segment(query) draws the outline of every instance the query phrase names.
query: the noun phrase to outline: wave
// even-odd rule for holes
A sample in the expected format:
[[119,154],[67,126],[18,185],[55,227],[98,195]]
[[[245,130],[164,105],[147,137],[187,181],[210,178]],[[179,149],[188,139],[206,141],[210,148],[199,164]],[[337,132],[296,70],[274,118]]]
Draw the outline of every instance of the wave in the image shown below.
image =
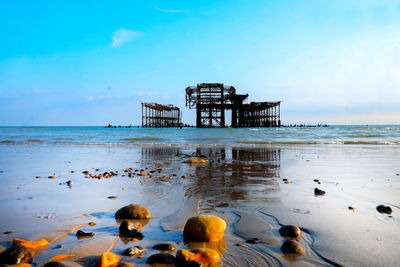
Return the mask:
[[29,139],[25,141],[29,142],[44,142],[42,140],[38,139]]
[[209,141],[224,140],[230,140],[233,138],[219,137],[211,137],[207,138],[194,138],[188,139],[186,140],[195,141]]
[[4,140],[0,141],[0,143],[16,143],[16,141],[14,140]]
[[134,142],[145,141],[157,141],[166,140],[165,138],[149,137],[148,136],[146,137],[130,138],[124,138],[120,140],[125,141]]

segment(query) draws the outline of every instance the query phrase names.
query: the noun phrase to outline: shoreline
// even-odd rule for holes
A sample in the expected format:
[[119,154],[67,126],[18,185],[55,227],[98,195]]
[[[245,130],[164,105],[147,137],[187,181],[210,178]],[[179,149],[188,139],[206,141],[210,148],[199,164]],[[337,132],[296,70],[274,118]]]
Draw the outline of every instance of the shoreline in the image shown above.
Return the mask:
[[[0,163],[0,197],[3,204],[0,210],[4,215],[0,222],[1,232],[14,231],[8,235],[1,234],[0,243],[1,247],[8,247],[13,238],[22,238],[36,240],[42,238],[53,239],[58,235],[67,233],[77,225],[86,224],[91,220],[98,221],[95,227],[85,226],[82,230],[95,232],[95,237],[78,241],[73,233],[57,241],[64,244],[63,248],[54,249],[52,244],[34,259],[39,265],[57,254],[72,254],[76,256],[65,260],[69,264],[90,265],[95,257],[107,250],[119,228],[113,217],[116,210],[129,203],[140,203],[152,212],[153,218],[143,229],[144,239],[127,245],[117,239],[112,251],[119,255],[128,246],[139,245],[147,249],[142,259],[120,257],[139,266],[152,254],[157,252],[150,247],[158,242],[172,241],[179,247],[184,247],[181,228],[188,218],[199,212],[203,214],[214,214],[227,219],[228,228],[225,233],[226,248],[222,256],[222,264],[230,266],[240,266],[244,264],[268,262],[272,264],[295,265],[310,264],[329,265],[328,259],[339,264],[347,265],[378,264],[395,267],[400,255],[395,253],[400,241],[399,220],[396,215],[400,210],[397,196],[400,189],[400,171],[396,163],[400,158],[400,149],[395,146],[340,146],[332,147],[325,145],[246,147],[140,146],[45,145],[37,143],[28,147],[24,145],[0,145],[0,153],[3,159]],[[277,231],[281,224],[294,224],[303,229],[302,245],[306,248],[306,253],[296,259],[284,257],[278,248],[283,240]],[[129,167],[148,170],[165,169],[152,177],[122,177],[123,170]],[[98,167],[102,171],[119,171],[120,175],[107,179],[87,179],[81,172],[85,170],[93,171]],[[178,155],[190,155],[195,152],[205,155],[208,160],[206,164],[192,165],[186,162],[187,158]],[[393,208],[393,216],[379,214],[375,209],[377,205],[386,203]],[[327,192],[325,196],[317,197],[313,194],[314,187],[321,187]],[[245,241],[256,236],[263,236],[262,242],[254,244]],[[278,244],[268,244],[269,237],[278,240]],[[71,189],[65,183],[68,179],[74,181]],[[314,178],[320,179],[321,185],[315,185]],[[347,210],[349,205],[356,206],[354,211]],[[55,179],[46,178],[56,172]],[[236,243],[244,243],[245,247],[237,247]],[[116,195],[116,200],[107,198]],[[242,224],[250,226],[243,229]]]

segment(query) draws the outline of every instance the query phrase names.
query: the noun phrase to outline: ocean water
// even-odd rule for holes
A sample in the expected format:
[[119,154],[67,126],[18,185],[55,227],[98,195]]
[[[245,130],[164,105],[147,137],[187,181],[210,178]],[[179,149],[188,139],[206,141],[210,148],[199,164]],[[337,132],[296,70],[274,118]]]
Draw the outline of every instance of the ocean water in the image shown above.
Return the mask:
[[115,128],[93,127],[0,127],[0,143],[7,144],[36,143],[69,144],[79,144],[100,145],[104,144],[125,145],[179,145],[200,146],[204,145],[239,146],[259,146],[275,144],[291,145],[314,144],[367,145],[400,145],[400,125],[383,125],[371,126],[340,126],[318,127],[301,127],[263,128],[214,128],[210,129],[188,128]]

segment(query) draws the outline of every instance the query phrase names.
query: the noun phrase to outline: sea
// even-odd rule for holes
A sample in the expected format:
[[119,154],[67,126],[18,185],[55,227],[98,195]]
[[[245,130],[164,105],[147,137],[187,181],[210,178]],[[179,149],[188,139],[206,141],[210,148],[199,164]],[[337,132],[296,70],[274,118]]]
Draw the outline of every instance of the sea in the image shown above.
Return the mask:
[[382,145],[400,146],[400,125],[336,125],[325,127],[291,127],[269,128],[158,128],[119,127],[115,128],[75,126],[69,127],[0,127],[0,144],[16,144],[33,143],[85,145],[150,145],[199,146],[220,146],[237,147],[266,146],[275,144],[282,145]]

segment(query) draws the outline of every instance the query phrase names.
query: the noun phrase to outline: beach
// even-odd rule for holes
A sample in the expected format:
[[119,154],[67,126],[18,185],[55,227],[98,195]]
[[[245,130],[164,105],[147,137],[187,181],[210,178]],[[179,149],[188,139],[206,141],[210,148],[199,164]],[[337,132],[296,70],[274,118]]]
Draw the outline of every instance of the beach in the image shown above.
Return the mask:
[[[41,266],[57,255],[70,255],[61,261],[68,266],[92,266],[100,255],[108,250],[117,254],[122,262],[143,266],[151,255],[160,252],[152,246],[166,242],[175,244],[177,250],[190,247],[206,247],[216,249],[221,255],[219,266],[292,266],[328,265],[339,266],[397,266],[400,259],[400,149],[397,126],[373,130],[362,127],[350,131],[345,128],[333,129],[186,129],[108,129],[94,128],[72,129],[2,128],[0,150],[0,213],[0,248],[8,248],[14,239],[36,240],[46,239],[50,245],[36,253],[33,262]],[[217,242],[184,243],[183,227],[188,219],[199,214],[212,214],[225,219],[227,225],[223,239]],[[143,240],[126,241],[119,236],[119,224],[114,217],[116,210],[133,203],[141,204],[151,212],[153,218],[142,228]],[[296,225],[303,231],[299,242],[304,248],[304,253],[295,256],[282,253],[281,246],[285,240],[278,231],[284,225]],[[139,245],[145,249],[142,257],[123,256],[126,248]],[[85,171],[93,175],[112,171],[116,174],[108,178],[88,178]],[[90,238],[78,239],[75,234],[78,229],[95,234]],[[380,213],[375,209],[379,205],[391,206],[392,214]],[[315,188],[326,191],[324,195],[315,195]],[[205,159],[200,162],[189,162],[193,158]],[[128,175],[127,168],[132,168],[133,175]]]

